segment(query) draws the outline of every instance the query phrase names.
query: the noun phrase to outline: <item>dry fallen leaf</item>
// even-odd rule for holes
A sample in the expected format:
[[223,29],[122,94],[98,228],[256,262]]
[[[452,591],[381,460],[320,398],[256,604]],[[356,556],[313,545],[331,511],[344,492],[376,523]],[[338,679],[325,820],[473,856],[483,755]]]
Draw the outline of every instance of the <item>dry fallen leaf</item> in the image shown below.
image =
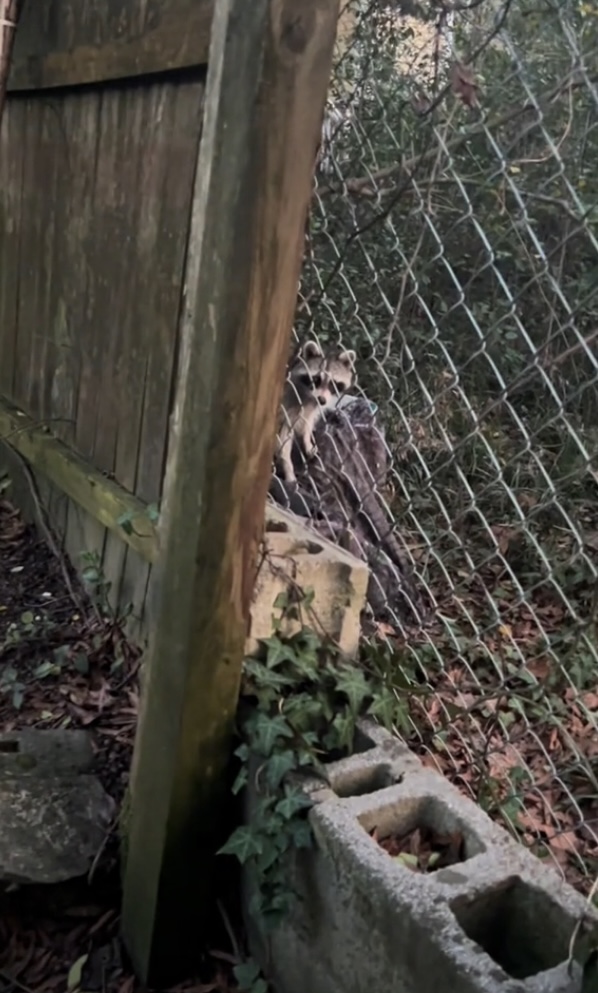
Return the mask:
[[579,840],[573,832],[561,832],[559,833],[554,833],[552,837],[549,838],[549,843],[551,848],[559,852],[563,852],[569,854],[575,854],[579,845]]
[[451,87],[453,92],[468,108],[474,108],[479,106],[479,102],[477,94],[478,89],[473,70],[472,68],[459,62],[453,64],[451,72]]
[[375,831],[370,836],[394,859],[413,871],[422,872],[429,872],[464,861],[465,857],[464,840],[460,832],[441,834],[423,825],[405,834],[393,834],[381,839],[374,837]]

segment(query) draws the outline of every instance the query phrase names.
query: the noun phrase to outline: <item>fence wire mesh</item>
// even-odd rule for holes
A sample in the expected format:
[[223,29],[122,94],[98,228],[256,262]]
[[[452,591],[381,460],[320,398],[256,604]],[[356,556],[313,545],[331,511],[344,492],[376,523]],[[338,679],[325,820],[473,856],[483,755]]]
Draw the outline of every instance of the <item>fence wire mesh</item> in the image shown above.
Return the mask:
[[[348,0],[340,15],[334,71],[321,143],[296,324],[297,339],[356,350],[359,392],[377,407],[374,424],[383,432],[388,478],[369,473],[391,514],[403,555],[410,561],[422,600],[408,622],[383,577],[374,596],[370,644],[381,635],[390,646],[383,662],[403,704],[398,729],[413,747],[542,857],[551,859],[570,882],[587,892],[598,870],[597,502],[598,384],[598,10],[594,3],[563,0],[480,0],[395,4]],[[362,450],[370,470],[376,439],[361,404],[352,452],[336,445],[337,458],[349,457],[348,477],[356,478],[355,451]],[[380,528],[366,555],[371,566],[380,543]]]

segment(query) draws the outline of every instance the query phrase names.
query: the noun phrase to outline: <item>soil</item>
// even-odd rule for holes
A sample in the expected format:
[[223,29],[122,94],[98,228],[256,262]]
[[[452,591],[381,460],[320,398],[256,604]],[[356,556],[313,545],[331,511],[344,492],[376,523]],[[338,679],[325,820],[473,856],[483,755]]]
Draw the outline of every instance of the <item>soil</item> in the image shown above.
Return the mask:
[[[120,621],[84,590],[51,535],[41,536],[8,501],[0,499],[0,729],[7,731],[23,728],[86,728],[92,735],[96,759],[96,772],[105,788],[120,804],[127,785],[139,705],[138,673],[141,652],[125,638]],[[81,989],[106,993],[133,993],[140,988],[126,962],[119,939],[120,875],[118,828],[116,822],[93,870],[93,878],[58,886],[24,887],[14,892],[0,893],[0,993],[66,991],[70,969],[84,956]],[[230,990],[230,968],[223,955],[206,959],[204,974],[174,988],[201,993]]]
[[126,641],[118,622],[93,605],[64,558],[58,558],[32,525],[26,525],[14,507],[4,501],[0,505],[0,724],[4,731],[30,726],[42,728],[83,727],[93,731],[94,745],[98,756],[97,773],[107,791],[121,801],[127,781],[136,723],[138,702],[137,672],[140,652]]

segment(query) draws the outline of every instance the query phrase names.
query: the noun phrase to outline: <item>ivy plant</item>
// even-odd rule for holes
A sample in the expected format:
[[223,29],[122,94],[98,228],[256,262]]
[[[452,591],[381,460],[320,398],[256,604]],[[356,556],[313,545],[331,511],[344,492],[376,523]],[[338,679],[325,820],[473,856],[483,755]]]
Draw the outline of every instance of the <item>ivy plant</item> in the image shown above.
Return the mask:
[[[247,824],[237,827],[220,852],[234,856],[255,871],[257,884],[251,910],[260,916],[266,927],[275,927],[290,909],[293,899],[284,857],[287,852],[311,847],[312,836],[307,814],[312,802],[298,780],[297,773],[308,773],[326,780],[326,763],[351,754],[358,719],[368,713],[384,713],[393,717],[392,694],[358,662],[344,658],[338,649],[304,625],[290,637],[283,636],[279,624],[272,636],[262,642],[259,656],[245,659],[242,698],[238,719],[240,743],[235,753],[240,765],[232,790],[236,795],[251,782],[253,786],[251,815]],[[287,604],[286,610],[297,609]]]

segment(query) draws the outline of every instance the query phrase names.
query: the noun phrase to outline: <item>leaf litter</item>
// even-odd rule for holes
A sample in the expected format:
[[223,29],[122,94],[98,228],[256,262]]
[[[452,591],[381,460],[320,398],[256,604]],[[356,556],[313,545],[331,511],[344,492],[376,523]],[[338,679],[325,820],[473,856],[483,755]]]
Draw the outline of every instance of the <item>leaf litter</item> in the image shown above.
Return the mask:
[[[442,614],[423,632],[409,632],[409,644],[404,635],[385,633],[400,664],[417,659],[414,682],[418,691],[409,696],[409,722],[401,729],[407,744],[418,753],[424,765],[438,771],[580,891],[587,895],[598,872],[598,679],[592,647],[584,651],[583,638],[576,634],[572,613],[550,583],[540,584],[522,602],[514,582],[504,577],[498,581],[491,565],[464,572],[459,590],[438,595]],[[582,617],[590,616],[595,594],[590,584],[579,582],[575,592],[577,613]],[[488,610],[488,591],[493,589],[492,612]],[[595,631],[586,635],[596,647]]]
[[405,867],[415,872],[428,873],[465,861],[465,844],[463,834],[457,831],[449,833],[438,832],[428,826],[421,826],[402,833],[393,833],[380,838],[377,827],[370,832],[370,837],[391,857]]
[[[139,708],[139,649],[125,637],[122,620],[98,608],[78,580],[67,561],[57,557],[47,543],[6,499],[0,499],[0,728],[8,732],[26,728],[85,728],[91,735],[96,758],[95,771],[107,792],[120,804],[127,786]],[[34,993],[63,993],[71,989],[107,993],[138,993],[141,989],[124,958],[120,944],[120,855],[116,823],[103,849],[99,852],[91,879],[52,886],[29,886],[0,894],[0,993],[19,989]],[[232,969],[206,952],[200,975],[172,988],[175,993],[227,993],[236,988]]]

